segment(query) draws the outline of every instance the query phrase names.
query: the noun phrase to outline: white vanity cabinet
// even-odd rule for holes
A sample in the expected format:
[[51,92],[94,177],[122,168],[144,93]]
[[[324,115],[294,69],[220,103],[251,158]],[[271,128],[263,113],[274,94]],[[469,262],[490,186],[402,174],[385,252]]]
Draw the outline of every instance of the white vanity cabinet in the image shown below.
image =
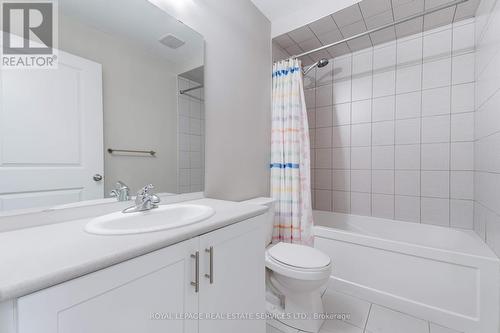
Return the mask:
[[[17,316],[17,333],[108,333],[112,332],[129,333],[183,332],[188,333],[265,333],[265,320],[220,320],[221,316],[231,313],[262,313],[265,309],[264,252],[264,216],[259,216],[176,244],[20,298],[12,303]],[[213,314],[220,317],[214,319],[169,317],[186,314]]]

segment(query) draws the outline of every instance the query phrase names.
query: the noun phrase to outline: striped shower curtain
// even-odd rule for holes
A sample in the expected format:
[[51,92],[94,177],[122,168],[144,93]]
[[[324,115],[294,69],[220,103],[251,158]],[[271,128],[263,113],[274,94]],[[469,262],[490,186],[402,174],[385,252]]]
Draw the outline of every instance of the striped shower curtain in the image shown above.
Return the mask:
[[273,242],[283,242],[312,245],[313,241],[313,223],[311,201],[310,170],[310,157],[309,134],[300,60],[290,59],[275,63],[273,67],[272,118],[271,167],[271,193],[276,202],[273,237]]

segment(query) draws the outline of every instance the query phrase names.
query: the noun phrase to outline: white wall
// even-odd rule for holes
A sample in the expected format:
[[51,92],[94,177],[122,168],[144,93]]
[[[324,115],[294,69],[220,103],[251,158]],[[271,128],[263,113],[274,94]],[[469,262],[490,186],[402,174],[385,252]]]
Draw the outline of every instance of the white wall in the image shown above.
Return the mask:
[[382,217],[414,222],[473,229],[473,164],[474,90],[474,20],[467,20],[458,23],[336,58],[327,67],[312,72],[306,80],[306,101],[310,123],[314,161],[313,166],[313,201],[316,209]]
[[[66,17],[61,17],[59,24],[60,40],[59,45],[62,50],[97,62],[102,64],[103,78],[104,136],[105,195],[109,194],[117,180],[124,181],[134,192],[148,183],[154,183],[158,192],[177,192],[177,100],[176,95],[177,85],[176,66],[165,59],[156,56],[126,40],[99,31]],[[137,157],[109,155],[106,148],[123,149],[143,149],[157,151],[156,157]]]
[[196,0],[179,2],[162,0],[151,0],[156,4],[203,35],[206,43],[205,80],[206,141],[206,172],[205,194],[210,197],[232,200],[242,200],[256,196],[269,195],[270,129],[271,111],[271,30],[270,23],[249,0]]
[[479,235],[492,247],[496,254],[500,256],[500,37],[500,1],[483,0],[477,12],[476,29],[476,108],[475,145],[475,205],[474,228]]

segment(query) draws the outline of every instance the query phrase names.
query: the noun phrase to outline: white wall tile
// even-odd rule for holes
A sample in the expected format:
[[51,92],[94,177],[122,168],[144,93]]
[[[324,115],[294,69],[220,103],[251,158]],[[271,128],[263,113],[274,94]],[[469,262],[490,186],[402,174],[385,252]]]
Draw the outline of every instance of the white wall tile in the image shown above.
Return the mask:
[[474,169],[474,142],[459,142],[457,143],[451,143],[451,170],[468,170],[470,171]]
[[469,113],[453,114],[451,117],[451,141],[474,141],[474,113],[471,112]]
[[474,53],[463,54],[465,55],[454,56],[453,59],[452,84],[456,84],[469,83],[474,81],[475,67],[475,60]]
[[361,192],[370,193],[371,191],[371,170],[351,170],[351,186],[350,190],[354,192]]
[[[344,213],[368,215],[471,229],[471,214],[474,210],[471,180],[475,148],[480,151],[477,165],[484,170],[500,170],[500,157],[494,158],[500,146],[500,134],[494,135],[500,128],[500,111],[500,101],[489,97],[498,89],[485,82],[494,82],[495,72],[490,68],[500,68],[500,59],[497,66],[489,65],[478,88],[478,101],[484,103],[480,112],[475,113],[476,85],[473,78],[474,64],[469,60],[476,54],[471,44],[472,21],[445,27],[401,39],[392,43],[337,57],[323,71],[313,71],[308,79],[314,79],[307,85],[312,88],[306,94],[311,139],[313,164],[314,196],[315,206]],[[497,192],[499,198],[500,179],[492,181],[488,173],[481,173],[479,186],[483,194],[479,201],[500,207],[500,200],[491,199]],[[485,139],[474,145],[478,133]],[[497,247],[500,254],[500,235]],[[328,129],[332,130],[330,142]],[[459,70],[458,65],[467,67]]]
[[382,194],[394,194],[394,186],[395,174],[394,170],[372,170],[372,192]]
[[372,114],[372,121],[375,122],[382,121],[393,120],[395,115],[395,96],[393,95],[391,96],[375,98],[373,99]]
[[351,114],[351,104],[349,103],[344,103],[342,104],[337,104],[333,106],[333,114],[332,112],[333,120],[333,124],[334,126],[345,125],[350,124]]
[[[350,145],[350,140],[351,136],[350,129],[350,125],[343,125],[345,126],[341,126],[333,127],[333,147],[337,148],[344,147],[349,147]],[[316,141],[318,141],[318,130],[320,129],[317,129],[316,137]]]
[[[318,87],[324,85],[331,85],[333,81],[333,79],[332,62],[329,62],[327,66],[320,68],[316,67],[316,87]],[[313,40],[317,40],[315,37]]]
[[421,114],[422,93],[419,91],[416,92],[408,93],[396,95],[396,119],[418,118]]
[[461,53],[469,52],[474,51],[475,43],[475,28],[473,23],[463,25],[454,27],[453,32],[453,54],[455,55]]
[[350,213],[350,192],[333,191],[333,211],[341,213]]
[[370,169],[371,167],[371,147],[352,147],[351,150],[351,168],[354,169]]
[[352,57],[352,72],[353,76],[358,75],[365,75],[369,73],[371,75],[373,68],[373,53],[372,49],[369,49],[354,53]]
[[422,61],[422,56],[423,38],[413,38],[411,39],[397,42],[397,65],[403,65],[414,64]]
[[423,68],[423,72],[422,85],[423,89],[429,89],[441,87],[445,86],[449,86],[451,82],[451,58],[446,58],[444,59],[438,60],[424,63]]
[[375,48],[373,52],[373,69],[376,71],[383,71],[390,70],[394,68],[396,64],[396,43],[391,43],[386,46]]
[[[343,80],[335,81],[333,84],[333,96],[332,103],[335,104],[339,104],[349,102],[351,101],[351,81],[350,79],[348,80]],[[307,102],[306,100],[306,104],[309,105]]]
[[395,68],[390,70],[386,70],[382,71],[374,72],[373,77],[373,97],[378,97],[385,96],[394,95],[396,87],[396,72]]
[[423,40],[423,52],[424,62],[434,60],[437,58],[448,58],[451,56],[452,44],[452,29],[446,29],[441,31],[434,33],[424,35]]
[[421,195],[426,197],[441,198],[449,198],[450,192],[450,171],[421,171]]
[[316,168],[320,168],[331,169],[332,167],[332,149],[330,148],[324,148],[322,149],[315,149],[315,166]]
[[456,199],[463,199],[474,200],[474,175],[473,171],[451,171],[451,180],[450,188],[451,192],[450,194],[451,198]]
[[350,155],[350,149],[348,148],[334,148],[333,151],[333,168],[336,169],[350,169],[351,166],[350,161],[351,156]]
[[395,145],[395,165],[396,169],[407,170],[420,170],[421,164],[421,148],[420,144],[416,145]]
[[371,124],[369,123],[361,123],[363,124],[359,124],[351,125],[351,146],[355,147],[356,146],[370,146],[371,144]]
[[422,88],[422,64],[416,65],[399,67],[397,68],[396,81],[396,93],[399,94],[417,91]]
[[395,219],[398,220],[410,222],[416,222],[416,223],[420,222],[420,197],[405,196],[395,195]]
[[315,209],[320,210],[331,211],[332,209],[332,191],[324,190],[314,190],[315,194],[314,195],[315,199],[314,206]]
[[333,170],[332,173],[332,184],[333,190],[340,191],[349,191],[350,189],[350,170]]
[[395,161],[395,146],[372,146],[372,169],[377,170],[389,170],[394,169]]
[[352,100],[354,101],[368,99],[372,97],[372,75],[360,75],[353,77],[352,82]]
[[414,196],[420,196],[420,171],[414,170],[416,171],[399,170],[395,170],[395,194],[399,195]]
[[422,143],[437,143],[448,142],[450,139],[450,116],[435,116],[433,117],[426,117],[422,118]]
[[334,81],[344,80],[351,77],[352,69],[352,57],[350,54],[348,55],[334,58],[333,63],[333,77]]
[[364,123],[370,123],[371,121],[372,105],[372,101],[373,100],[369,99],[368,100],[356,101],[352,103],[352,118],[351,123],[353,124]]
[[386,121],[382,122],[372,123],[372,145],[390,145],[394,144],[394,121]]
[[333,124],[333,115],[332,106],[328,106],[324,107],[317,107],[314,113],[315,115],[315,128],[324,127],[331,127]]
[[421,148],[422,152],[421,157],[421,164],[422,170],[442,170],[442,171],[450,169],[450,143],[436,143],[434,144],[422,144]]
[[383,218],[394,219],[394,195],[375,194],[375,192],[372,196],[372,216]]
[[322,128],[316,128],[315,133],[315,147],[318,148],[331,148],[332,146],[332,127],[326,127]]
[[426,198],[422,197],[421,200],[421,222],[423,223],[444,226],[449,226],[450,222],[449,211],[450,201],[449,199],[431,198]]
[[369,193],[363,193],[351,192],[351,214],[367,216],[371,215],[371,194]]
[[[316,90],[316,106],[319,107],[325,106],[329,106],[333,104],[332,93],[333,95],[332,85],[327,85],[319,87],[318,87],[314,90]],[[307,101],[306,104],[307,106]]]
[[331,170],[327,169],[315,169],[314,174],[315,172],[314,179],[314,189],[331,190],[332,188],[332,174]]
[[473,200],[458,200],[452,199],[450,203],[450,222],[452,227],[462,228],[469,229],[473,229],[474,215]]
[[415,144],[421,141],[420,137],[421,131],[421,122],[419,118],[415,118],[411,119],[396,120],[396,127],[395,140],[396,144]]
[[469,83],[465,84],[456,85],[452,86],[452,96],[451,109],[453,113],[469,112],[474,111],[475,103],[475,83]]
[[448,85],[447,87],[443,87],[434,89],[424,90],[422,93],[422,116],[431,116],[436,115],[449,114],[451,110],[451,89]]

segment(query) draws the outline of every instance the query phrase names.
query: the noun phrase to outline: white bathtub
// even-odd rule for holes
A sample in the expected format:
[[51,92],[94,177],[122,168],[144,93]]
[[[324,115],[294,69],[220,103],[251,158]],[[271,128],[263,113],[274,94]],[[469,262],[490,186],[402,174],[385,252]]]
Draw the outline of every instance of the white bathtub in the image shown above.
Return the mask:
[[462,332],[473,333],[498,333],[500,304],[499,295],[499,260],[484,242],[472,231],[451,229],[443,227],[319,211],[315,211],[315,247],[325,252],[332,258],[333,264],[331,287],[369,301],[402,311]]

